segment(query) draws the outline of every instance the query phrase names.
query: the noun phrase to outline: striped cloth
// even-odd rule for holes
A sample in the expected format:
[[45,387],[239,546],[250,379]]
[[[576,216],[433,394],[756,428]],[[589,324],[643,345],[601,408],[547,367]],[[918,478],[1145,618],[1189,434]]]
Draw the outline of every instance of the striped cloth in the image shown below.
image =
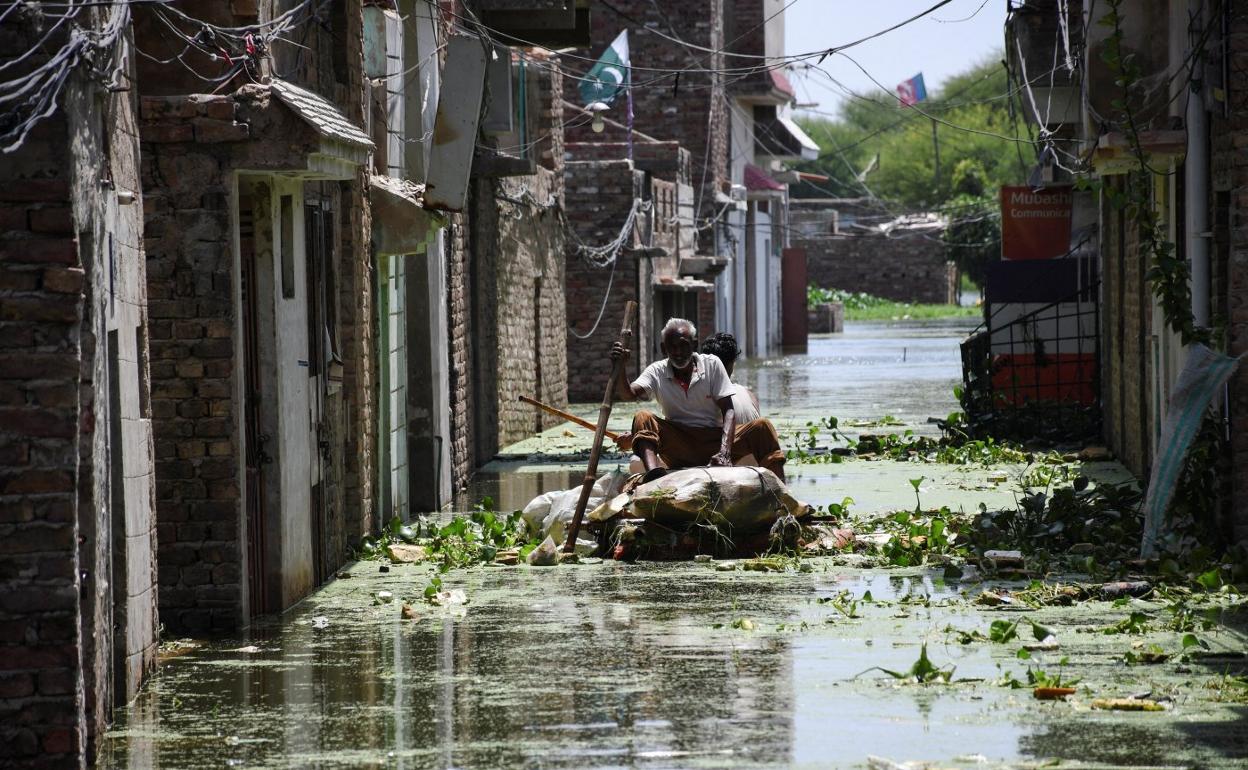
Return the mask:
[[1152,467],[1143,509],[1144,523],[1141,553],[1145,558],[1154,556],[1165,524],[1164,520],[1188,451],[1212,399],[1233,373],[1241,357],[1231,358],[1213,351],[1197,342],[1190,346],[1187,360],[1169,400],[1164,427],[1158,446],[1158,453]]

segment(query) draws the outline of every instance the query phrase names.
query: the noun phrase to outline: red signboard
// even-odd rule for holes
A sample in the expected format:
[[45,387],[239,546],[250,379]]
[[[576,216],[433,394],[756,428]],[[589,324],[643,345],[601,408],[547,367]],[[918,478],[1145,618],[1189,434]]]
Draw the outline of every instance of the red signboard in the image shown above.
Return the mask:
[[1008,260],[1025,260],[1048,259],[1065,255],[1070,249],[1072,190],[1070,186],[1050,187],[1038,189],[1023,186],[1019,187],[1002,187],[1000,193],[1002,232],[1002,258]]

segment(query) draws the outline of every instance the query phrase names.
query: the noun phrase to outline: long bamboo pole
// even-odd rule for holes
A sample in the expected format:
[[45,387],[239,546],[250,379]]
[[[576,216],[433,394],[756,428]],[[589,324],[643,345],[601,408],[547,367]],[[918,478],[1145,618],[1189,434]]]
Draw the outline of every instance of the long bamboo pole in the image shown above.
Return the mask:
[[[544,403],[525,395],[519,395],[519,401],[532,405],[548,413],[561,418],[592,431],[596,431],[596,425],[582,418],[553,406]],[[605,437],[614,440],[618,438],[619,434],[608,430],[604,432]]]
[[[575,511],[568,530],[568,534],[564,549],[565,554],[574,552],[575,544],[591,492],[597,476],[597,469],[607,425],[613,404],[615,383],[626,364],[625,358],[621,358],[613,362],[610,379],[607,384],[601,406],[588,465]],[[623,321],[618,340],[622,344],[626,346],[632,335],[632,320],[636,311],[637,303],[633,301],[627,301],[625,308]]]

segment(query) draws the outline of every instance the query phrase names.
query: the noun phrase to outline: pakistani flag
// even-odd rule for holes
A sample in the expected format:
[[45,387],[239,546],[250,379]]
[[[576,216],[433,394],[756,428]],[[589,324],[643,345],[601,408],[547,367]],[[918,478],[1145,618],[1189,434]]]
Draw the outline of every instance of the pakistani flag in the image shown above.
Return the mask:
[[583,103],[587,105],[596,102],[610,104],[629,83],[630,64],[627,29],[619,34],[585,77],[580,84],[580,93]]

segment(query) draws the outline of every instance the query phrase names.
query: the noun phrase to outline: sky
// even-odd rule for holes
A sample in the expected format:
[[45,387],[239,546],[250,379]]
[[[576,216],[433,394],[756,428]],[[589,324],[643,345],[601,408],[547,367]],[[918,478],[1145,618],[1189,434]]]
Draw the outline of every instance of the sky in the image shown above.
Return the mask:
[[[955,0],[928,15],[897,30],[845,51],[889,89],[922,71],[928,92],[939,88],[945,79],[984,59],[1000,57],[1007,0]],[[934,6],[939,0],[795,0],[785,11],[785,51],[790,55],[841,45],[879,31]],[[819,102],[818,111],[836,113],[845,96],[829,79],[815,72],[790,72],[800,102]],[[820,68],[851,90],[863,95],[881,90],[851,62],[839,56],[829,56]]]

